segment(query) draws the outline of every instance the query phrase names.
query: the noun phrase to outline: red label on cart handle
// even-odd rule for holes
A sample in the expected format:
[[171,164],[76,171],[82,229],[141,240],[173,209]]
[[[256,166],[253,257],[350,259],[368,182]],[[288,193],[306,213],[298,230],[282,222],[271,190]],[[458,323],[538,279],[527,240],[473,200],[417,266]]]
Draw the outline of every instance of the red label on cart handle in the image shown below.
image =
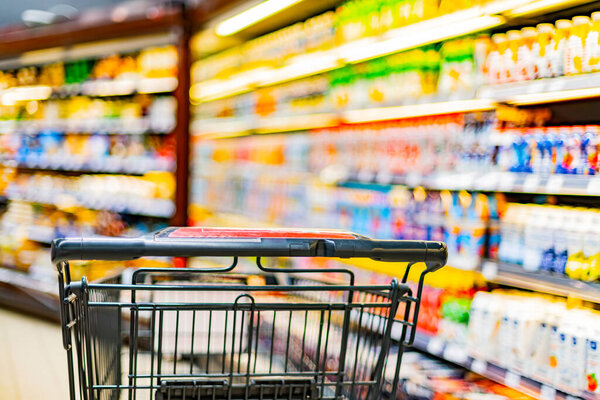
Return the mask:
[[279,238],[302,239],[357,239],[356,234],[340,231],[293,229],[255,229],[233,228],[217,228],[195,227],[176,228],[168,234],[169,238],[235,238],[243,239],[250,238]]

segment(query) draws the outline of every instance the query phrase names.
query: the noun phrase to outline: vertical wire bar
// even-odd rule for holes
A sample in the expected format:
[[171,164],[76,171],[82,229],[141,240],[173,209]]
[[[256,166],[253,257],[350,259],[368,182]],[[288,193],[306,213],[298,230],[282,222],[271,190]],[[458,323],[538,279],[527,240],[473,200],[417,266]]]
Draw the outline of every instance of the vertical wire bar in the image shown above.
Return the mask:
[[256,373],[257,360],[258,356],[258,348],[260,329],[259,331],[261,319],[260,314],[260,310],[258,310],[257,313],[257,322],[256,331],[255,348],[254,361],[253,372]]
[[[381,338],[382,334],[381,332],[384,319],[381,315],[381,308],[375,307],[371,307],[372,321],[377,323],[377,328],[375,331],[372,327],[372,334],[370,337],[370,342],[367,349],[367,359],[371,360],[375,360],[378,351],[377,349],[380,345]],[[367,376],[372,372],[373,368],[373,361],[369,365],[369,370],[365,370],[363,373],[363,379],[367,379]],[[372,302],[380,302],[381,298],[377,296]],[[369,388],[373,385],[371,383]]]
[[227,332],[228,310],[225,310],[224,337],[223,347],[222,360],[222,372],[224,375],[225,369],[225,361],[226,353],[227,333]]
[[[154,385],[154,369],[155,347],[155,338],[156,320],[155,322],[156,314],[156,304],[152,304],[151,328],[151,345],[150,354],[151,358],[150,369],[150,386],[151,388],[149,392],[149,400],[152,400],[152,393]],[[158,381],[157,384],[158,387]]]
[[241,367],[241,360],[243,341],[244,326],[245,318],[245,313],[243,310],[241,311],[242,315],[240,330],[240,339],[238,357],[238,365],[237,372],[240,373]]
[[[403,325],[402,333],[400,338],[398,342],[398,357],[396,361],[396,367],[394,372],[394,376],[392,390],[392,395],[396,395],[399,383],[399,376],[401,365],[401,363],[405,345],[406,333],[407,328],[406,325]],[[406,305],[404,319],[407,323],[410,316],[410,308],[411,302],[407,300]],[[416,329],[417,320],[413,317],[413,322],[415,325],[410,329]]]
[[82,309],[84,317],[83,322],[84,337],[85,341],[84,342],[86,357],[86,364],[88,375],[88,384],[89,398],[92,399],[94,398],[94,394],[93,390],[94,384],[93,385],[94,379],[93,375],[94,371],[92,364],[91,344],[90,331],[89,323],[90,323],[88,314],[89,310],[88,297],[88,289],[84,286],[83,295],[83,300]]
[[133,305],[130,309],[130,319],[129,342],[129,373],[128,378],[129,386],[128,390],[129,392],[128,396],[129,400],[133,400],[133,394],[132,390],[133,384],[133,363],[134,355],[133,357],[134,345],[134,338],[133,336],[136,310]]
[[321,391],[323,394],[325,384],[327,367],[327,353],[329,338],[331,323],[331,319],[332,309],[331,305],[329,305],[328,310],[328,316],[326,333],[324,349],[324,356],[322,372],[323,376],[321,382]]
[[83,313],[81,305],[81,298],[74,306],[73,318],[76,322],[74,333],[77,353],[77,361],[79,372],[79,382],[80,394],[82,399],[87,400],[88,396],[86,391],[85,372],[85,360],[83,356],[82,347],[82,329],[81,324],[83,324]]
[[193,367],[195,359],[194,344],[195,332],[195,328],[196,310],[193,310],[192,318],[191,337],[191,348],[190,353],[191,351],[190,372],[188,373],[192,374],[193,370]]
[[133,399],[135,400],[137,397],[137,379],[138,381],[137,372],[138,349],[139,345],[138,343],[139,327],[139,310],[137,310],[135,314],[135,325],[134,323],[135,329],[135,334],[134,339],[135,337],[134,354],[134,386]]
[[209,368],[210,350],[211,335],[212,325],[212,310],[209,310],[208,330],[207,345],[206,367],[206,374],[210,373],[209,372]]
[[233,324],[231,349],[230,362],[229,380],[228,391],[228,400],[232,400],[232,392],[233,378],[234,370],[235,348],[235,335],[237,320],[237,301],[233,307]]
[[159,312],[160,319],[158,333],[158,344],[157,367],[157,385],[160,385],[160,378],[162,374],[162,369],[161,371],[162,363],[162,352],[163,336],[164,314],[164,310],[161,309]]
[[176,370],[178,354],[177,355],[178,346],[179,326],[179,318],[180,312],[178,309],[176,312],[175,334],[175,340],[173,356],[174,360],[173,367],[173,374],[176,374]]
[[276,323],[276,310],[273,310],[273,321],[271,333],[270,355],[269,368],[269,374],[272,373],[273,358],[274,346],[275,325]]
[[321,350],[321,345],[323,329],[324,317],[324,310],[320,310],[320,318],[318,335],[316,351],[315,362],[315,372],[317,380],[318,380],[320,362]]
[[[367,371],[369,364],[367,362],[373,358],[370,357],[373,343],[377,334],[374,329],[375,320],[377,322],[375,307],[369,307],[366,311],[368,319],[366,325],[368,328],[366,335],[365,344],[362,349],[361,354],[362,355],[361,360],[365,360],[365,363],[360,363],[364,366],[359,374],[359,380],[365,380],[365,378],[368,374]],[[372,297],[366,301],[372,302],[376,302]]]
[[358,356],[359,350],[360,340],[362,325],[362,321],[364,309],[364,305],[360,305],[360,313],[357,331],[356,340],[355,354],[353,372],[350,391],[350,399],[355,399],[354,391],[358,362]]
[[292,311],[290,309],[289,314],[288,327],[287,340],[285,358],[285,362],[284,366],[285,366],[284,372],[288,372],[288,360],[290,344],[291,334]]
[[120,394],[122,374],[121,357],[122,356],[121,351],[122,342],[123,338],[122,325],[122,316],[123,312],[120,304],[117,309],[118,310],[117,321],[117,341],[118,339],[117,348],[116,360],[117,370],[117,395]]
[[300,371],[301,373],[304,369],[304,359],[305,345],[307,325],[308,316],[308,312],[309,311],[305,310],[305,315],[303,332],[302,343],[301,355],[300,362]]
[[[249,319],[248,340],[248,345],[247,343],[248,351],[247,365],[246,367],[247,371],[246,376],[246,382],[245,395],[244,400],[249,400],[250,375],[251,371],[250,365],[252,353],[253,325],[254,327],[254,300],[251,306]],[[241,343],[242,338],[241,336],[240,341]],[[258,336],[258,331],[257,334]]]
[[349,289],[347,302],[345,306],[343,324],[341,336],[340,356],[339,357],[337,380],[336,389],[336,395],[337,397],[341,396],[343,387],[342,383],[344,379],[346,357],[347,345],[349,337],[350,320],[351,306],[354,296],[354,291]]
[[100,365],[103,360],[104,362],[104,357],[98,359],[97,351],[98,337],[99,336],[98,331],[97,316],[97,312],[93,313],[91,312],[91,308],[87,307],[89,308],[90,316],[91,332],[94,332],[94,336],[91,340],[91,346],[92,356],[94,367],[96,379],[98,382],[98,384],[103,384],[100,382],[101,376],[99,372],[99,366],[101,372],[103,368]]
[[383,365],[381,364],[384,360],[381,356],[387,355],[393,323],[398,305],[398,297],[400,293],[397,281],[394,280],[391,286],[389,296],[391,303],[388,316],[386,319],[385,331],[382,342],[380,355],[375,370],[377,377],[375,387],[375,399],[379,396],[381,389],[381,385]]

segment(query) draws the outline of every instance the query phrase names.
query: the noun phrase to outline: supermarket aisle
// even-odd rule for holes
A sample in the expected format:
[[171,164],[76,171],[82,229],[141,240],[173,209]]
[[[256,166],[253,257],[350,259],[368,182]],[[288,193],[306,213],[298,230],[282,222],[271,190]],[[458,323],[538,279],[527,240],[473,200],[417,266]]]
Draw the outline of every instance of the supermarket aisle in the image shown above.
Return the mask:
[[39,399],[50,400],[63,400],[68,398],[68,379],[66,369],[66,360],[61,341],[59,325],[23,315],[0,308],[0,398],[15,400],[35,400]]

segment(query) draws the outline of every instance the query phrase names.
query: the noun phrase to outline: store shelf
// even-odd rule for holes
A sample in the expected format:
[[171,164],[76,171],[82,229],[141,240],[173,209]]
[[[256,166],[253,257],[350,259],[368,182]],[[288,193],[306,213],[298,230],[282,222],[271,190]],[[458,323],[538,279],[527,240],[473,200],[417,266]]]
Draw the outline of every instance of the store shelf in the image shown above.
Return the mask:
[[336,122],[353,123],[361,123],[411,118],[436,115],[494,110],[499,102],[515,105],[532,105],[600,97],[600,73],[590,73],[574,76],[569,76],[487,86],[480,88],[474,98],[432,99],[427,102],[397,106],[365,108],[328,113],[259,119],[255,121],[245,118],[221,118],[193,121],[192,130],[204,134],[230,134],[279,132],[333,126]]
[[124,214],[137,215],[160,218],[171,218],[175,210],[174,201],[167,199],[139,198],[122,199],[118,196],[107,194],[103,196],[95,196],[92,198],[82,198],[82,196],[72,195],[60,192],[56,193],[45,193],[30,191],[20,193],[16,191],[7,194],[8,200],[16,200],[42,204],[53,206],[59,209],[70,209],[74,207],[82,207],[94,210],[104,210]]
[[600,284],[591,282],[585,282],[569,278],[565,275],[543,271],[526,271],[519,265],[506,263],[493,260],[484,260],[481,267],[482,274],[488,281],[508,286],[561,296],[578,298],[590,302],[600,303]]
[[57,298],[57,282],[51,282],[33,278],[28,273],[2,267],[0,267],[0,282],[2,282],[31,290],[52,296]]
[[434,18],[390,31],[380,37],[365,38],[333,49],[295,57],[282,67],[276,68],[263,67],[238,74],[227,79],[213,80],[197,83],[191,87],[191,98],[197,102],[207,102],[243,93],[257,87],[269,86],[318,74],[341,67],[348,63],[355,63],[440,41],[486,30],[504,24],[505,19],[497,15],[513,8],[519,3],[515,1],[499,0],[485,7],[475,7]]
[[352,182],[359,182],[365,184],[394,184],[412,187],[422,186],[428,189],[439,190],[464,190],[515,193],[549,194],[554,195],[578,195],[585,196],[600,195],[600,176],[568,175],[564,174],[544,175],[527,173],[505,172],[476,172],[468,171],[441,173],[424,176],[417,174],[411,174],[402,176],[386,175],[375,176],[371,174],[372,180],[365,181],[363,177],[357,174],[349,174],[347,181]]
[[160,120],[144,117],[140,118],[116,118],[86,119],[50,120],[6,120],[0,121],[0,134],[17,134],[21,133],[30,134],[36,134],[46,131],[70,133],[94,133],[117,134],[144,134],[153,133],[158,134],[169,133],[175,128],[175,121],[169,118],[165,118]]
[[426,102],[398,106],[365,108],[328,113],[259,119],[257,121],[247,118],[219,118],[203,120],[197,120],[192,123],[192,130],[200,134],[227,134],[227,135],[298,130],[332,126],[337,122],[352,123],[361,123],[436,115],[494,110],[499,102],[515,105],[530,105],[600,97],[600,72],[572,76],[568,76],[486,86],[479,89],[473,99],[460,96],[450,99],[430,99]]
[[61,98],[80,95],[99,97],[106,97],[125,96],[139,93],[152,94],[173,92],[177,87],[179,81],[174,77],[158,78],[122,79],[110,79],[94,80],[76,84],[69,84],[58,87],[52,87],[43,85],[21,86],[17,86],[0,91],[0,97],[2,104],[9,105],[19,101],[45,100],[55,97]]
[[19,233],[25,236],[29,240],[45,244],[51,244],[53,239],[55,238],[55,233],[53,228],[49,226],[35,225],[25,226],[21,224],[17,225],[17,224],[2,222],[2,230],[5,232],[14,232],[19,231]]
[[196,120],[191,123],[191,133],[196,136],[207,137],[227,137],[247,135],[253,133],[260,134],[295,131],[324,128],[335,126],[340,122],[339,116],[334,113],[320,113],[316,114],[301,115],[282,117],[260,118],[253,120],[245,118],[220,118],[204,120]]
[[475,359],[469,356],[464,345],[458,345],[430,335],[418,332],[413,347],[420,350],[441,358],[467,369],[477,373],[487,378],[512,388],[537,399],[550,400],[574,400],[578,398],[588,399],[592,400],[598,398],[592,393],[585,392],[574,394],[570,394],[543,383],[537,381],[508,370],[495,364],[481,360]]
[[313,114],[284,117],[266,118],[259,119],[259,120],[255,129],[257,133],[266,133],[292,131],[314,129],[336,126],[339,122],[338,115],[326,113],[322,113],[318,114]]
[[555,0],[550,2],[543,0],[518,1],[514,0],[497,0],[483,6],[478,6],[422,21],[386,32],[382,35],[361,39],[324,51],[319,51],[294,57],[282,66],[276,67],[261,67],[233,75],[226,79],[212,79],[193,84],[190,91],[192,100],[199,103],[212,101],[245,93],[256,88],[274,85],[319,74],[342,67],[350,63],[357,63],[434,43],[484,31],[511,23],[511,19],[538,14],[542,11],[555,10],[591,2],[591,0]]
[[141,175],[150,171],[164,171],[171,172],[175,170],[175,161],[160,158],[156,159],[148,157],[128,157],[126,158],[113,156],[109,156],[104,158],[96,160],[86,160],[74,157],[50,157],[19,163],[13,160],[5,160],[0,162],[0,166],[18,168],[23,170],[68,172],[85,174],[104,173],[126,174],[133,175]]
[[464,100],[451,100],[390,107],[367,108],[328,113],[320,113],[282,117],[260,118],[256,119],[229,117],[231,118],[197,119],[191,123],[191,130],[194,135],[201,136],[226,137],[247,135],[254,133],[258,134],[305,130],[332,127],[342,123],[362,123],[389,120],[394,120],[454,113],[484,111],[493,110],[496,106],[495,102],[487,99],[468,99]]
[[341,119],[347,123],[360,123],[411,118],[447,114],[467,112],[486,111],[495,109],[496,105],[494,101],[486,99],[469,99],[463,100],[440,101],[428,103],[409,105],[351,110],[342,112]]
[[59,320],[58,285],[56,281],[52,282],[44,280],[36,279],[27,273],[8,268],[0,267],[0,304],[29,313],[53,320]]
[[54,93],[59,96],[65,95],[76,95],[81,94],[89,96],[109,97],[110,96],[124,96],[139,93],[147,94],[170,93],[174,91],[178,85],[177,77],[165,77],[163,78],[144,78],[135,80],[131,79],[99,80],[90,81],[79,84],[70,85],[54,89]]
[[492,99],[514,105],[532,105],[600,97],[600,73],[589,73],[573,76],[565,76],[527,81],[486,86],[479,89],[477,94],[478,98],[486,99]]

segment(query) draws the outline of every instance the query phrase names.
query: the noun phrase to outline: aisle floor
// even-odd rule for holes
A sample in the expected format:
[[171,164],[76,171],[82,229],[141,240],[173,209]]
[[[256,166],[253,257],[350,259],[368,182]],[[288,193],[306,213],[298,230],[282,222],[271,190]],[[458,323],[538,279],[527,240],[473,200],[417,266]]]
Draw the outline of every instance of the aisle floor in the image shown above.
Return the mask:
[[45,321],[0,308],[0,399],[21,400],[63,400],[68,398],[68,380],[66,364],[66,354],[63,349],[60,328],[58,324]]

